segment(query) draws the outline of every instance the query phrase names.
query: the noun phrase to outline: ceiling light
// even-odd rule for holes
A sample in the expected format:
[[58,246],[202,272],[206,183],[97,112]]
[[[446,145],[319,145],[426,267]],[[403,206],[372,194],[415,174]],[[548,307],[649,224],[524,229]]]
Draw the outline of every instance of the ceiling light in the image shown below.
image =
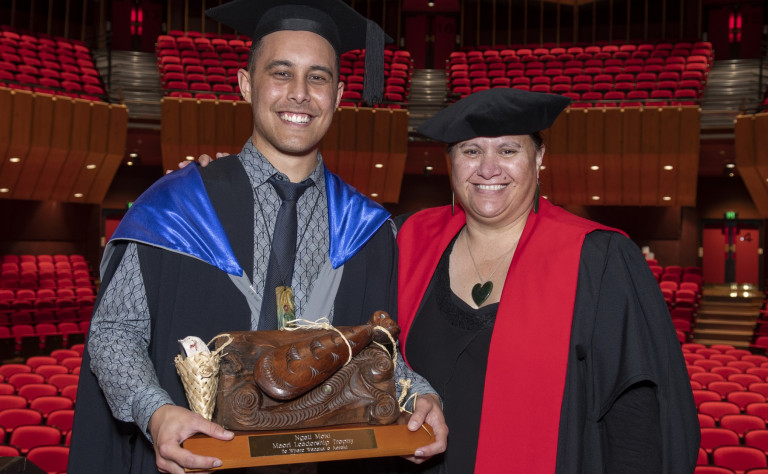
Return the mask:
[[429,8],[434,7],[435,4],[434,1],[429,1],[427,4]]
[[724,166],[728,169],[732,169],[736,167],[735,163],[728,163]]
[[75,193],[74,196],[76,198],[82,198],[84,196],[83,193]]
[[22,160],[18,157],[11,157],[10,159],[9,157],[9,162],[13,163],[17,163],[21,161]]
[[426,165],[425,168],[426,171],[431,171],[435,168],[431,165]]
[[188,155],[185,157],[187,161],[194,161],[194,157],[190,155]]
[[130,160],[126,162],[126,165],[129,166],[133,166],[134,164],[134,162]]
[[662,200],[667,201],[671,201],[672,198],[669,196],[664,196],[663,195]]
[[96,168],[96,165],[94,164],[88,164],[87,166],[86,164],[86,169],[92,170]]
[[10,191],[9,188],[0,188],[0,193],[8,193]]
[[138,157],[138,153],[134,152],[130,153],[129,152],[129,157],[134,159]]
[[596,165],[592,165],[591,167],[590,165],[590,170],[595,171],[599,170],[600,168],[600,167]]
[[371,193],[371,197],[377,197],[380,195],[377,193]]
[[675,168],[671,165],[666,165],[662,168],[665,170],[670,171],[674,169]]
[[600,200],[600,196],[594,195],[590,198],[595,201],[596,201]]
[[374,166],[374,167],[379,169],[384,167],[385,166],[381,163],[376,163]]

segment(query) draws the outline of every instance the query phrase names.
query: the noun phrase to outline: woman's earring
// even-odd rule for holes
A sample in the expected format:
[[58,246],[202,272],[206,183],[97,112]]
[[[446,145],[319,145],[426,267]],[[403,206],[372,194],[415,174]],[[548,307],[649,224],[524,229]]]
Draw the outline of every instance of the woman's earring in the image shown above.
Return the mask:
[[451,197],[451,214],[454,215],[455,215],[455,194],[452,190]]
[[533,210],[534,213],[538,213],[539,207],[539,202],[540,194],[539,183],[537,183],[537,184],[534,197]]

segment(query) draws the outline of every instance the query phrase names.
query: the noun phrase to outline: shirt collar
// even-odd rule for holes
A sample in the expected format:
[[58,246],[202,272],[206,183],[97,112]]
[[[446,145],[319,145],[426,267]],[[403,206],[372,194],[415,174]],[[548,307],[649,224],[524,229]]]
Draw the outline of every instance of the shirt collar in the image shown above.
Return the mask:
[[[269,178],[276,174],[288,180],[287,176],[277,170],[268,160],[254,145],[250,138],[243,147],[239,157],[251,181],[254,188],[258,187],[266,183]],[[318,151],[317,158],[317,165],[313,171],[307,178],[312,179],[318,189],[325,190],[325,179],[324,168],[321,154]]]

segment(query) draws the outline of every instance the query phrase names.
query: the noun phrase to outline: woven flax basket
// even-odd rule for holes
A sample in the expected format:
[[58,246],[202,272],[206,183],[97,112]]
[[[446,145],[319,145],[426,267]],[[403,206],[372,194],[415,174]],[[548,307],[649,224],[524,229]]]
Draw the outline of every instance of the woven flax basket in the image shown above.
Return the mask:
[[177,372],[181,378],[189,405],[192,411],[201,415],[207,420],[211,420],[215,407],[216,393],[218,386],[218,377],[221,352],[233,339],[229,334],[222,334],[215,337],[208,343],[209,347],[217,338],[226,337],[230,339],[212,353],[198,353],[185,358],[180,354],[175,357],[174,361]]

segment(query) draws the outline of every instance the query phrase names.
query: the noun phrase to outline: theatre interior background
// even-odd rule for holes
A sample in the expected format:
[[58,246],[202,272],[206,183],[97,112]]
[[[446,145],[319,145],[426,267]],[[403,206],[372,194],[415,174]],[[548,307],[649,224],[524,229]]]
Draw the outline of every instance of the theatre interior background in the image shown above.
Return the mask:
[[[385,51],[386,80],[383,103],[372,106],[361,99],[365,50],[345,52],[339,62],[346,93],[320,149],[329,168],[396,215],[450,203],[449,169],[444,147],[417,134],[418,124],[457,99],[492,87],[508,87],[569,96],[572,104],[545,135],[547,151],[541,173],[542,196],[576,214],[625,230],[643,251],[667,302],[687,362],[703,428],[700,469],[719,467],[730,473],[768,466],[768,356],[768,313],[765,309],[765,237],[768,214],[768,124],[765,65],[768,37],[768,1],[710,0],[346,0],[351,7],[381,25],[393,41]],[[238,152],[251,131],[251,108],[240,96],[235,75],[247,59],[251,39],[205,17],[203,12],[224,0],[4,0],[0,1],[0,242],[0,457],[27,458],[47,472],[65,471],[80,358],[99,282],[98,267],[104,245],[133,201],[167,170],[204,153]],[[726,415],[747,419],[725,425]]]

